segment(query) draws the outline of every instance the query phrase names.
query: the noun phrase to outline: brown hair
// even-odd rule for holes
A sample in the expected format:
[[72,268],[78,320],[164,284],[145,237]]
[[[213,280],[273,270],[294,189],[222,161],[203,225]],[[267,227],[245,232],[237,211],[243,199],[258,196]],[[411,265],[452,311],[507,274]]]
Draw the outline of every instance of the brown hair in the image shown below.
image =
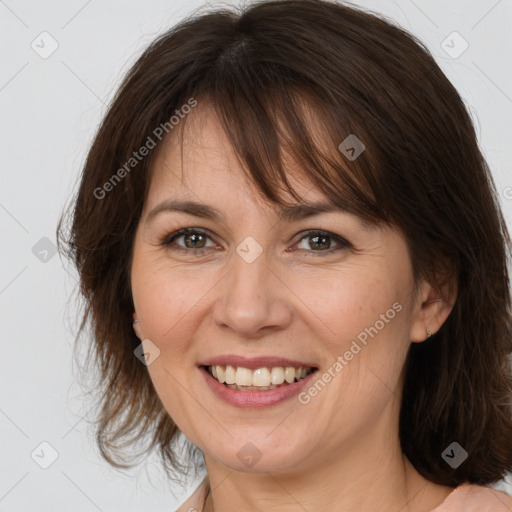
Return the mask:
[[[352,6],[321,0],[275,0],[253,3],[242,9],[223,9],[191,16],[156,39],[130,69],[101,124],[87,156],[67,233],[61,216],[57,230],[60,251],[73,260],[79,272],[81,293],[86,300],[79,335],[89,321],[93,328],[88,359],[99,370],[96,387],[102,390],[96,433],[101,454],[115,467],[129,467],[122,448],[148,438],[151,444],[138,455],[157,447],[168,475],[185,471],[174,446],[179,430],[160,402],[146,368],[132,353],[140,343],[132,329],[133,304],[130,286],[131,255],[135,233],[151,178],[151,166],[157,151],[152,151],[112,185],[112,176],[155,134],[155,128],[166,125],[175,111],[193,99],[214,108],[245,171],[261,194],[277,204],[285,205],[277,192],[281,183],[300,201],[287,182],[282,160],[282,148],[286,148],[312,183],[333,200],[374,225],[389,224],[401,230],[408,244],[416,284],[423,278],[441,289],[440,262],[444,261],[459,289],[451,314],[438,333],[424,343],[411,343],[404,370],[405,380],[399,426],[402,449],[417,471],[432,482],[453,487],[467,481],[482,484],[500,481],[512,467],[512,381],[510,359],[512,341],[508,260],[511,244],[490,171],[479,148],[473,125],[461,98],[422,43],[389,20]],[[455,440],[469,453],[468,460],[453,470],[440,455]],[[365,151],[353,161],[334,149],[352,133],[365,144]],[[317,115],[327,135],[321,144],[315,142],[303,110],[304,101]],[[111,180],[108,195],[96,192]],[[200,453],[190,446],[186,459]],[[181,134],[186,117],[175,132]]]

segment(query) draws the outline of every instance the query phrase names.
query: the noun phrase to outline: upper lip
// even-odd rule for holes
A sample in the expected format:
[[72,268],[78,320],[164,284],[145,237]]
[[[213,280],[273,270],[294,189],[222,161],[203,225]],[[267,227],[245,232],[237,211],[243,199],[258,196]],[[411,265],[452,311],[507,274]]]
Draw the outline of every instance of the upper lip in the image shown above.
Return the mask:
[[198,364],[198,366],[225,366],[229,365],[235,367],[240,367],[247,368],[252,370],[265,367],[292,367],[297,368],[301,367],[306,368],[317,368],[314,363],[288,359],[283,357],[265,356],[250,358],[234,355],[221,355],[206,360]]

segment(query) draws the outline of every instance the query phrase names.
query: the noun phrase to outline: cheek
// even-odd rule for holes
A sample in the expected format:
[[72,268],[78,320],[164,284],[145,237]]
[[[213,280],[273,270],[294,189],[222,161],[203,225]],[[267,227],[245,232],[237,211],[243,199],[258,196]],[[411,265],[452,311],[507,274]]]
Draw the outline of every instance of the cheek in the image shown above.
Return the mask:
[[192,280],[187,281],[179,270],[172,268],[165,262],[157,261],[148,254],[139,254],[135,253],[131,273],[133,301],[144,337],[161,343],[168,339],[175,339],[177,333],[181,332],[183,321],[192,311],[204,292],[195,285]]
[[355,336],[365,328],[370,326],[380,319],[380,315],[391,309],[394,303],[398,301],[402,295],[401,284],[402,277],[393,273],[393,269],[381,269],[353,264],[338,270],[326,270],[310,276],[296,274],[288,276],[287,280],[293,284],[292,289],[302,303],[316,318],[320,328],[324,327],[327,335],[338,340],[345,340]]
[[[364,396],[369,406],[375,399],[377,406],[382,394],[395,388],[408,347],[408,329],[407,306],[404,302],[408,288],[407,276],[396,266],[389,264],[386,269],[351,265],[341,272],[333,272],[322,279],[315,280],[315,286],[310,289],[309,296],[311,300],[305,302],[318,319],[317,324],[326,335],[320,335],[320,340],[329,355],[323,360],[336,376],[334,385],[330,386],[331,400],[342,400],[350,410],[358,410],[357,401]],[[306,287],[302,285],[298,290],[306,298]],[[333,275],[337,284],[333,286]]]
[[[194,362],[190,348],[197,324],[194,306],[204,294],[203,288],[199,290],[194,286],[187,286],[187,280],[183,278],[183,274],[164,265],[135,257],[132,269],[132,290],[134,302],[144,339],[148,338],[160,349],[160,355],[147,369],[156,391],[164,406],[180,429],[190,430],[190,417],[201,412],[194,409],[196,401],[190,399],[193,393],[183,391],[183,383],[187,383],[191,366]],[[186,364],[190,360],[191,365]]]

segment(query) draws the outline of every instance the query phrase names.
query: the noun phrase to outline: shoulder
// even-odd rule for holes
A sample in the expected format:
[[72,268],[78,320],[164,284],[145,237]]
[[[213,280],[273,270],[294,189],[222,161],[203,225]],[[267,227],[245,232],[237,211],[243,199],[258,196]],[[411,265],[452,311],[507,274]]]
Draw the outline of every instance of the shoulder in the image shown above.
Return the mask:
[[506,493],[487,486],[466,483],[455,488],[448,496],[443,503],[430,512],[512,512],[512,497]]
[[203,507],[204,499],[207,492],[208,476],[205,477],[196,488],[192,495],[190,495],[180,507],[175,512],[201,512]]

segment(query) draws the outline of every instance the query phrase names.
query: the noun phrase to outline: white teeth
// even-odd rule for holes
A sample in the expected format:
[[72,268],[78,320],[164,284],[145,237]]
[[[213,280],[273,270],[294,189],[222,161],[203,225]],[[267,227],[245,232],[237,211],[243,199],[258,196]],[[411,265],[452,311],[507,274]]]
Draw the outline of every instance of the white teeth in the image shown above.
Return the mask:
[[246,368],[238,367],[236,371],[236,385],[239,386],[251,386],[253,383],[253,378],[251,370]]
[[272,367],[271,377],[271,381],[273,385],[279,385],[284,383],[284,369],[281,367],[274,367],[273,369]]
[[264,367],[253,370],[244,367],[224,366],[217,365],[209,367],[211,375],[217,380],[234,389],[242,388],[245,390],[265,390],[272,389],[284,384],[291,384],[302,379],[308,375],[311,369],[300,367],[296,368],[292,367],[278,367],[268,368]]
[[232,366],[227,365],[229,366],[226,366],[225,375],[225,382],[228,384],[235,384],[236,382],[236,369]]
[[291,367],[286,367],[285,374],[284,374],[286,382],[290,383],[294,383],[293,382],[295,378],[295,368]]
[[270,386],[271,382],[271,374],[267,368],[261,368],[255,370],[252,374],[252,386],[259,386],[266,387]]

